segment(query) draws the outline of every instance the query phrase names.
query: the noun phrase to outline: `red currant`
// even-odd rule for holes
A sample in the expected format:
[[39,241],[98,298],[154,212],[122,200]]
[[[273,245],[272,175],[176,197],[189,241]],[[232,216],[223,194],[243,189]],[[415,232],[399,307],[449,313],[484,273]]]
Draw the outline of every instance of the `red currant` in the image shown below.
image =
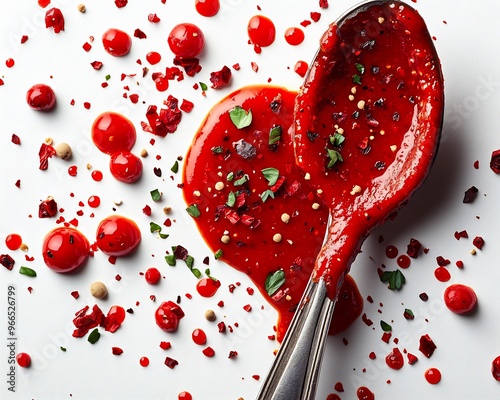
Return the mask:
[[125,32],[119,29],[111,28],[104,33],[102,37],[103,46],[106,52],[113,56],[120,57],[125,55],[129,53],[132,45],[132,41],[130,36]]
[[117,215],[113,215],[102,220],[98,226],[96,236],[96,244],[101,251],[107,255],[116,257],[128,255],[138,246],[141,240],[141,233],[136,223],[133,221],[125,217]]
[[46,265],[51,269],[57,272],[64,273],[74,271],[84,264],[88,257],[90,248],[89,243],[86,237],[76,229],[69,227],[60,227],[54,229],[45,236],[42,246],[43,258]]
[[130,151],[135,143],[136,139],[136,131],[132,122],[120,114],[113,112],[104,112],[97,117],[92,125],[91,134],[92,140],[99,150],[106,154],[112,154],[123,150]]
[[457,314],[466,314],[472,311],[476,306],[477,302],[477,298],[476,294],[472,288],[468,286],[460,284],[453,284],[447,288],[444,293],[444,300],[447,307],[453,312]]
[[139,157],[128,151],[120,151],[112,155],[110,159],[110,170],[112,175],[118,180],[125,183],[132,183],[137,181],[141,177],[143,168],[142,162]]
[[27,91],[26,100],[29,106],[33,109],[39,111],[48,111],[52,110],[55,106],[56,98],[55,94],[53,90],[50,86],[43,84],[35,84]]
[[158,269],[154,267],[152,267],[148,269],[145,274],[145,278],[147,282],[148,283],[152,285],[156,284],[160,281],[161,277],[161,275]]
[[205,44],[204,35],[202,31],[196,25],[189,23],[182,23],[175,26],[170,33],[168,37],[168,44],[172,52],[177,56],[181,58],[193,58],[199,55],[203,49]]
[[206,17],[210,17],[214,16],[219,12],[220,8],[220,1],[218,0],[196,0],[195,3],[195,7],[198,13],[203,16]]
[[16,355],[16,360],[19,366],[23,368],[26,368],[30,366],[31,362],[31,358],[29,354],[21,352]]

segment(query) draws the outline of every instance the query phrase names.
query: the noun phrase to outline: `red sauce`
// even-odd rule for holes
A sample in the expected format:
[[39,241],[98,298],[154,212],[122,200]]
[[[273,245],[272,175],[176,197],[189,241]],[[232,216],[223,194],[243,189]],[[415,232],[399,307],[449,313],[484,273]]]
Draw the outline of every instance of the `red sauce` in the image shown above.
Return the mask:
[[220,281],[210,278],[206,277],[199,280],[196,286],[196,288],[199,294],[203,297],[209,298],[210,297],[214,296],[220,286]]
[[439,267],[435,269],[434,274],[436,278],[437,279],[441,282],[446,282],[450,280],[451,279],[451,275],[447,268],[443,267]]
[[142,367],[147,367],[149,365],[149,361],[148,357],[141,357],[139,362]]
[[184,391],[178,394],[178,400],[192,400],[192,395],[188,392]]
[[403,254],[397,258],[397,263],[399,267],[404,269],[409,268],[410,264],[411,264],[411,260],[407,255]]
[[295,27],[289,27],[285,32],[284,36],[287,43],[293,46],[299,45],[300,44],[304,41],[305,37],[303,30],[299,28]]
[[119,29],[113,28],[109,29],[103,34],[102,39],[103,46],[105,51],[111,55],[117,57],[124,56],[129,53],[132,45],[132,41],[130,36],[125,32]]
[[58,227],[49,232],[45,237],[42,244],[42,251],[45,264],[51,269],[57,272],[64,273],[70,272],[76,270],[84,265],[89,255],[90,245],[86,237],[74,228],[66,227]]
[[99,150],[104,153],[109,155],[121,151],[130,151],[135,143],[136,139],[136,131],[132,122],[120,114],[111,111],[100,114],[94,121],[91,130],[91,134],[92,140]]
[[153,52],[149,52],[146,56],[146,60],[152,65],[154,65],[160,62],[161,60],[161,56],[158,52],[152,51]]
[[442,376],[440,370],[436,368],[430,368],[425,371],[424,376],[428,383],[432,384],[436,384],[440,382]]
[[92,195],[94,196],[90,196],[88,200],[88,205],[92,208],[97,208],[100,204],[100,200],[99,196],[98,196]]
[[331,205],[332,223],[328,240],[318,259],[315,278],[326,277],[332,298],[356,255],[364,238],[392,212],[402,205],[421,183],[428,172],[437,147],[442,120],[444,101],[442,79],[438,58],[424,22],[417,12],[410,7],[398,2],[381,2],[362,7],[338,25],[332,24],[321,40],[320,49],[297,99],[295,110],[295,137],[297,162],[304,172],[310,174],[312,183],[322,191],[321,195],[327,204]]
[[386,256],[391,259],[392,259],[396,258],[398,254],[398,248],[392,245],[388,245],[386,249]]
[[16,355],[16,360],[18,364],[21,368],[26,368],[30,366],[31,362],[31,357],[29,354],[22,352],[21,352]]
[[402,368],[404,364],[404,359],[402,354],[398,348],[394,348],[386,357],[386,364],[391,368],[397,370]]
[[332,393],[327,396],[326,400],[341,400],[340,396],[337,395]]
[[13,233],[15,234],[10,234],[6,236],[5,242],[8,249],[14,251],[14,250],[18,250],[22,244],[22,237],[18,234]]
[[[284,89],[270,87],[249,87],[238,90],[223,100],[210,112],[197,134],[186,158],[184,173],[184,196],[189,205],[197,205],[200,215],[194,219],[205,240],[214,253],[220,252],[222,260],[248,275],[280,314],[276,335],[280,341],[289,324],[309,278],[324,237],[327,220],[327,210],[293,162],[293,146],[288,133],[293,120],[293,106],[295,94]],[[252,122],[247,128],[238,129],[231,120],[229,112],[237,106],[252,111]],[[284,280],[282,285],[269,295],[266,291],[266,279],[282,269]],[[353,309],[361,311],[362,301],[360,295],[351,295],[347,289],[346,300],[341,299],[339,303],[355,303]],[[261,171],[271,167],[276,175],[276,182],[269,182]],[[340,318],[339,326],[347,327],[346,319],[356,318],[356,312]],[[342,308],[338,305],[335,313],[342,315]],[[356,291],[355,285],[348,281],[352,291]],[[268,194],[264,202],[262,193]]]
[[309,67],[307,63],[307,62],[300,60],[298,61],[297,61],[294,67],[294,72],[296,72],[299,76],[303,77],[305,76],[307,72]]
[[139,228],[135,222],[128,218],[118,215],[112,215],[103,219],[99,224],[97,228],[95,243],[100,250],[107,255],[116,257],[125,256],[133,252],[137,247],[141,241],[141,233]]
[[26,100],[29,106],[33,109],[39,111],[48,111],[52,110],[55,106],[56,102],[56,96],[53,90],[50,86],[43,84],[35,84],[28,90],[26,96]]
[[192,333],[192,339],[195,344],[202,345],[206,344],[207,338],[206,334],[205,333],[202,329],[195,329]]
[[268,47],[274,42],[276,33],[276,29],[274,24],[268,17],[257,15],[252,17],[249,21],[247,29],[249,38],[251,43],[258,47]]
[[358,388],[356,394],[359,400],[373,400],[375,399],[375,395],[374,394],[371,390],[366,387],[363,386]]
[[91,174],[92,179],[97,182],[101,181],[103,179],[103,175],[101,171],[97,170],[93,170]]

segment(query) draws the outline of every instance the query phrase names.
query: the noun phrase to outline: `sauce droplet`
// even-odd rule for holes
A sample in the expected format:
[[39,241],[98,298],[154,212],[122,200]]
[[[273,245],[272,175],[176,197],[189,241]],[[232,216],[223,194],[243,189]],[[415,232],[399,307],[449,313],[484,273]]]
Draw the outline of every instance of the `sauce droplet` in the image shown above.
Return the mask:
[[397,370],[401,369],[403,367],[404,363],[403,355],[402,354],[398,348],[394,348],[386,357],[386,364],[391,368]]
[[435,277],[441,282],[446,282],[450,280],[451,279],[451,275],[449,271],[444,267],[438,267],[434,272]]
[[299,45],[300,44],[304,41],[305,37],[304,33],[301,28],[291,27],[285,31],[285,39],[287,43],[293,46]]
[[372,391],[366,387],[363,386],[358,388],[356,393],[359,400],[373,400],[376,398],[375,397]]
[[152,65],[154,65],[160,62],[161,60],[161,56],[158,52],[152,51],[153,52],[149,52],[146,56],[146,60]]
[[6,237],[5,242],[8,249],[14,251],[14,250],[18,250],[22,244],[22,239],[20,235],[13,233],[15,234],[10,234]]
[[195,344],[199,345],[203,345],[206,343],[207,339],[207,337],[205,333],[202,329],[195,329],[192,334],[192,338]]
[[276,31],[274,23],[268,18],[264,16],[256,15],[251,18],[249,22],[247,27],[249,38],[251,43],[259,47],[268,47],[273,43],[275,39]]
[[100,200],[99,196],[93,196],[95,195],[91,196],[90,196],[88,200],[88,205],[92,208],[97,208],[100,204]]
[[141,357],[140,361],[140,365],[143,367],[147,367],[149,364],[149,359],[146,357]]
[[494,380],[500,381],[500,356],[498,356],[493,360],[491,370]]
[[391,259],[392,259],[396,258],[398,254],[398,248],[392,245],[388,245],[386,249],[386,256]]
[[101,181],[103,179],[103,175],[101,171],[97,170],[93,170],[91,174],[92,179],[97,182]]
[[220,8],[220,1],[218,0],[196,0],[195,3],[195,7],[197,12],[201,15],[205,17],[210,17],[214,16],[219,12]]
[[428,383],[432,384],[436,384],[440,382],[442,376],[440,371],[436,368],[430,368],[425,371],[424,376]]
[[411,260],[408,256],[403,254],[397,258],[397,263],[399,267],[405,269],[409,268],[410,264],[411,264]]
[[206,297],[206,298],[214,296],[220,286],[220,281],[217,280],[217,281],[210,278],[203,278],[197,283],[196,288],[198,292],[202,297]]

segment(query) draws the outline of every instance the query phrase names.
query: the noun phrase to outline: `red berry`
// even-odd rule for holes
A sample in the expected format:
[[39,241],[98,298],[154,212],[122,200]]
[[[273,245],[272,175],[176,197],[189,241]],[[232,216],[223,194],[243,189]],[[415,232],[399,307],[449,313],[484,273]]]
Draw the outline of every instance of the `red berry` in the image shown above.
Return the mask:
[[21,352],[16,355],[16,360],[19,366],[23,368],[29,367],[31,363],[31,358],[29,354]]
[[460,284],[453,284],[447,288],[444,293],[444,300],[447,307],[453,312],[459,314],[466,314],[472,311],[476,306],[477,302],[477,298],[476,294],[472,288],[468,286]]
[[205,44],[204,35],[202,31],[196,25],[189,23],[182,23],[175,26],[170,33],[168,37],[168,44],[172,52],[177,56],[181,58],[193,58],[199,55],[203,49]]
[[119,181],[126,183],[134,183],[141,177],[143,168],[142,162],[139,157],[128,151],[120,151],[113,154],[110,159],[110,170],[112,175]]
[[29,106],[33,109],[39,111],[48,111],[52,110],[55,106],[56,98],[55,94],[53,90],[50,86],[43,84],[35,84],[27,91],[26,100]]
[[131,48],[132,42],[131,37],[125,32],[119,29],[111,28],[104,33],[102,37],[103,46],[106,52],[113,56],[120,57],[125,55],[129,53]]
[[114,256],[116,257],[128,255],[138,246],[141,240],[141,233],[136,223],[133,221],[125,217],[117,215],[113,215],[108,217],[101,221],[97,229],[96,238],[96,244],[102,252],[110,256]]
[[175,303],[171,301],[166,301],[161,304],[158,308],[155,313],[155,319],[158,326],[162,329],[168,332],[175,332],[178,328],[179,322],[181,318],[185,315],[183,311],[180,306]]
[[263,16],[257,15],[250,19],[249,23],[247,28],[249,37],[251,42],[252,43],[261,47],[265,47],[269,46],[274,42],[275,38],[276,31],[274,23],[268,18]]
[[145,278],[147,282],[148,283],[152,285],[156,284],[160,281],[161,277],[161,275],[158,269],[153,267],[147,270],[145,274]]
[[197,12],[201,15],[206,17],[210,17],[214,16],[219,12],[220,8],[220,1],[218,0],[196,0],[195,3],[195,7]]
[[64,273],[70,272],[75,270],[85,263],[88,257],[90,247],[87,238],[81,233],[74,228],[66,227],[60,227],[53,230],[46,235],[42,244],[43,258],[46,265],[51,269],[57,272]]
[[136,131],[132,122],[120,114],[113,112],[104,112],[97,117],[93,123],[91,131],[91,136],[94,143],[98,148],[102,152],[110,155],[119,151],[130,151],[135,143],[136,139]]

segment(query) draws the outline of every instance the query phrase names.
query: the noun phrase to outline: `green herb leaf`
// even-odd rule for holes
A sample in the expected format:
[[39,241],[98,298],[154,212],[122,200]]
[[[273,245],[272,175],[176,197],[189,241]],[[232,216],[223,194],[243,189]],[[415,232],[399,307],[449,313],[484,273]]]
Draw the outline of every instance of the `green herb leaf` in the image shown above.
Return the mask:
[[387,271],[383,272],[380,278],[383,283],[388,283],[388,288],[391,290],[400,290],[406,282],[405,278],[404,276],[400,270],[396,270],[394,271]]
[[384,332],[391,332],[392,330],[392,326],[385,322],[386,321],[381,320],[380,323],[381,327]]
[[273,273],[268,274],[268,275],[265,282],[265,287],[266,293],[270,296],[277,292],[278,289],[284,284],[285,280],[285,275],[284,271],[281,269],[279,270],[278,270]]
[[197,204],[193,204],[186,208],[186,210],[191,217],[196,218],[200,216],[201,214],[198,208]]
[[150,192],[150,193],[152,200],[156,202],[160,201],[162,196],[161,192],[157,189],[155,189]]
[[271,186],[275,185],[279,177],[279,170],[275,168],[266,168],[261,170],[265,178],[268,182],[268,185]]
[[280,141],[281,138],[282,130],[281,126],[275,126],[270,130],[269,135],[269,145],[272,145]]
[[203,92],[207,91],[208,87],[205,83],[201,82],[199,82],[200,87]]
[[227,175],[226,179],[230,182],[231,181],[234,179],[234,174],[233,172],[229,172]]
[[240,186],[242,185],[249,180],[249,177],[246,173],[244,176],[234,181],[234,186]]
[[356,63],[355,66],[357,70],[360,74],[364,74],[365,70],[365,68],[362,64]]
[[223,147],[221,146],[216,146],[211,149],[211,150],[213,154],[222,154],[223,152]]
[[205,274],[212,280],[216,282],[218,281],[218,279],[212,276],[211,277],[210,270],[208,267],[205,271]]
[[222,249],[218,249],[214,254],[214,256],[216,260],[222,257],[223,255],[223,253]]
[[226,204],[228,207],[232,207],[234,206],[236,201],[236,197],[235,193],[231,191],[228,196],[228,198]]
[[176,264],[176,259],[174,255],[172,254],[165,256],[165,260],[169,266],[175,266]]
[[109,74],[105,76],[105,79],[106,81],[110,79],[111,78],[111,74],[110,76]]
[[30,277],[35,277],[37,276],[36,271],[32,269],[27,267],[21,266],[19,270],[19,273]]
[[161,232],[162,228],[161,226],[153,222],[150,222],[150,232],[152,233]]
[[275,195],[273,191],[269,189],[260,194],[260,196],[263,202],[265,202],[268,198],[272,198],[272,199],[276,198],[273,196]]
[[97,328],[96,328],[89,334],[88,338],[88,342],[92,343],[90,344],[95,344],[99,339],[100,338],[100,334]]
[[60,350],[64,352],[68,351],[67,350],[65,347],[61,346],[60,345]]
[[177,173],[179,168],[179,164],[177,160],[176,160],[171,168],[171,170],[173,173]]
[[335,132],[333,136],[332,134],[329,138],[331,144],[335,147],[340,147],[344,141],[345,140],[345,136],[337,132]]
[[251,124],[252,120],[252,113],[250,109],[248,112],[241,107],[237,106],[235,107],[229,111],[230,118],[233,123],[238,129],[242,129],[249,126]]
[[361,84],[361,76],[356,74],[352,76],[352,82],[356,84]]
[[331,169],[338,161],[341,162],[343,161],[342,155],[337,151],[332,149],[327,148],[327,154],[330,161],[329,162],[327,166],[327,168]]
[[168,234],[160,233],[159,232],[159,237],[162,239],[166,239],[170,236]]
[[186,264],[191,270],[194,264],[194,257],[190,255],[187,255],[185,261]]

